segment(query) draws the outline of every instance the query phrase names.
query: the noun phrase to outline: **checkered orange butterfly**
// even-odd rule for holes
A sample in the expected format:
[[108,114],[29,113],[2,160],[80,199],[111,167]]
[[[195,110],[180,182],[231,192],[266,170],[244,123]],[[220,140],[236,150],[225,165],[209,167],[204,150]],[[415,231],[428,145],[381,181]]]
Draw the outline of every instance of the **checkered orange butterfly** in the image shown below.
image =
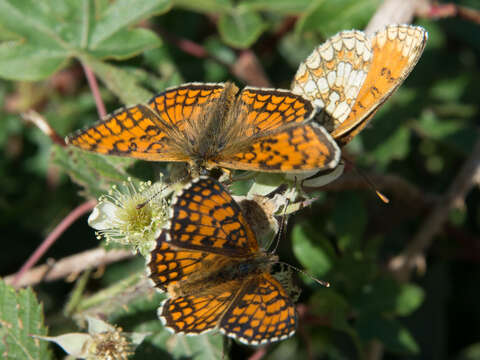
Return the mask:
[[84,130],[79,131],[67,137],[67,143],[96,153],[124,156],[153,161],[188,162],[192,169],[200,170],[216,167],[269,172],[286,172],[301,173],[313,170],[334,168],[339,161],[340,151],[336,143],[324,128],[311,121],[316,111],[310,102],[301,96],[286,90],[246,87],[241,91],[232,83],[217,84],[191,83],[168,89],[152,98],[147,104],[139,104],[116,112],[100,122]]
[[407,25],[391,25],[370,37],[358,30],[340,32],[315,49],[299,67],[292,84],[292,91],[305,97],[313,102],[320,110],[315,120],[330,132],[339,145],[345,145],[363,129],[379,108],[403,82],[420,58],[427,41],[427,32],[422,27]]
[[239,206],[224,187],[212,178],[200,177],[184,188],[174,201],[168,226],[162,231],[148,260],[149,277],[158,289],[167,292],[168,296],[158,310],[159,317],[168,329],[179,334],[196,335],[217,329],[228,336],[250,345],[257,345],[282,340],[294,334],[296,325],[296,315],[294,306],[284,287],[270,272],[271,265],[279,259],[275,256],[261,250],[254,234]]

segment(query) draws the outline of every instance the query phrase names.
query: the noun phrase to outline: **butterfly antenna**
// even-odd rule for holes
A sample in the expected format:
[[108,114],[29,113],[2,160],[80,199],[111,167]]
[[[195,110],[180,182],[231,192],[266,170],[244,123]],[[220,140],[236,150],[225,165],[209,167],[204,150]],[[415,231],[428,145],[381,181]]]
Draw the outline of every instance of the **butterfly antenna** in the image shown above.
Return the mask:
[[361,176],[363,180],[367,183],[370,189],[375,192],[378,197],[379,197],[381,201],[387,204],[390,202],[389,198],[377,189],[377,187],[373,182],[364,172],[359,169],[350,161],[346,159],[343,160],[348,163],[349,163],[356,172],[357,174]]
[[309,273],[294,266],[288,263],[280,261],[277,261],[276,263],[284,265],[302,274],[303,274],[322,286],[327,287],[327,288],[330,287],[330,283],[326,281],[318,279]]

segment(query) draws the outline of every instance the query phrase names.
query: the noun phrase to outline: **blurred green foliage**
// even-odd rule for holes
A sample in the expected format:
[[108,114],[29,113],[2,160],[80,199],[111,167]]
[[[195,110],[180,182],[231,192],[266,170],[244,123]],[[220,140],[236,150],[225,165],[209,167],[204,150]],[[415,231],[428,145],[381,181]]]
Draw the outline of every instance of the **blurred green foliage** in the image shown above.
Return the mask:
[[[235,2],[227,0],[147,0],[134,3],[128,0],[0,0],[0,83],[1,118],[0,123],[0,209],[4,249],[0,259],[2,276],[16,271],[48,233],[70,210],[84,200],[76,194],[94,198],[129,177],[153,181],[164,165],[94,155],[55,146],[41,131],[20,119],[21,112],[36,108],[62,136],[97,119],[97,112],[80,64],[88,65],[102,82],[101,94],[109,110],[147,100],[151,94],[180,83],[192,81],[213,82],[232,80],[241,83],[230,71],[243,49],[252,49],[275,87],[288,88],[298,65],[316,45],[340,30],[364,27],[381,2],[377,0],[337,1],[307,0],[250,0]],[[429,210],[389,193],[391,204],[382,204],[371,191],[328,192],[290,220],[288,235],[279,245],[279,257],[333,284],[326,290],[302,275],[299,330],[294,337],[267,348],[266,359],[323,358],[333,359],[365,358],[373,339],[385,346],[384,359],[478,359],[480,331],[480,276],[479,259],[480,195],[477,188],[470,193],[463,208],[454,211],[426,256],[426,273],[415,273],[410,283],[399,284],[385,271],[388,260],[400,252],[416,232]],[[454,18],[439,21],[418,20],[430,32],[426,50],[407,81],[376,115],[371,125],[343,150],[364,171],[398,175],[426,194],[444,194],[478,138],[480,79],[480,27],[465,20]],[[154,333],[138,348],[134,358],[222,358],[222,336],[171,338],[154,314],[163,296],[149,293],[128,304],[127,308],[110,303],[109,296],[119,281],[144,271],[143,258],[111,265],[102,278],[89,280],[83,303],[105,308],[111,322],[123,326],[126,332],[147,331]],[[45,320],[51,335],[77,331],[70,318],[59,310],[68,302],[71,283],[40,284],[34,288],[44,306]],[[83,218],[63,235],[46,256],[60,258],[99,245]],[[28,291],[16,294],[21,309],[28,308],[41,324],[41,312]],[[179,45],[179,39],[187,39],[208,50],[209,56],[195,57]],[[5,300],[15,295],[1,283],[2,345],[5,345]],[[234,360],[248,356],[255,350],[234,343],[228,352]],[[474,0],[462,2],[480,11],[480,6]],[[52,357],[63,356],[57,348]]]

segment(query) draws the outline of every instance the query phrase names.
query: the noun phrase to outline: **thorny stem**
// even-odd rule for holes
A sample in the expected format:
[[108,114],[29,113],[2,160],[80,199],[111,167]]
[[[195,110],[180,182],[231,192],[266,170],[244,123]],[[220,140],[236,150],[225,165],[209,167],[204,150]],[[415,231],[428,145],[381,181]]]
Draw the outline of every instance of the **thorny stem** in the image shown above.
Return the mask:
[[11,285],[15,286],[20,280],[26,271],[27,271],[38,262],[38,261],[65,230],[74,222],[80,217],[95,207],[96,203],[96,200],[90,200],[80,205],[76,208],[61,221],[47,237],[42,243],[35,251],[20,269],[15,276],[15,277]]

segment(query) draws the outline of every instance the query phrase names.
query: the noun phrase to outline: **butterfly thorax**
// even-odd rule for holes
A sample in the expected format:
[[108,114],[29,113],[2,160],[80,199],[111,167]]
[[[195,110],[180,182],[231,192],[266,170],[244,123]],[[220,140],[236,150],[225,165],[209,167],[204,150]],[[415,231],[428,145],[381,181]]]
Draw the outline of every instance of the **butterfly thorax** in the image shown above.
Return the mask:
[[233,119],[228,115],[234,104],[236,95],[239,89],[232,83],[225,83],[225,89],[219,97],[209,100],[202,113],[185,120],[184,128],[182,132],[171,138],[177,139],[181,139],[178,144],[178,148],[185,153],[186,156],[191,159],[191,163],[196,167],[208,167],[208,164],[220,154],[226,145],[231,139],[232,127]]
[[168,289],[169,294],[175,297],[193,295],[199,296],[203,294],[220,294],[224,292],[224,287],[233,282],[239,283],[234,288],[239,288],[241,284],[245,284],[248,279],[270,271],[272,264],[279,260],[276,255],[267,254],[263,252],[258,252],[255,256],[245,259],[234,259],[230,258],[210,264],[204,263],[204,268],[202,272],[193,274],[188,278],[172,285]]
[[217,167],[222,158],[237,150],[245,145],[245,141],[238,141],[241,139],[250,138],[248,142],[252,141],[251,136],[254,132],[249,124],[239,120],[240,106],[240,102],[237,96],[239,89],[235,84],[226,82],[224,90],[219,97],[208,100],[203,111],[185,120],[183,127],[173,128],[169,129],[170,133],[168,137],[171,143],[184,158],[188,159],[192,168],[197,170],[206,169],[210,169]]

